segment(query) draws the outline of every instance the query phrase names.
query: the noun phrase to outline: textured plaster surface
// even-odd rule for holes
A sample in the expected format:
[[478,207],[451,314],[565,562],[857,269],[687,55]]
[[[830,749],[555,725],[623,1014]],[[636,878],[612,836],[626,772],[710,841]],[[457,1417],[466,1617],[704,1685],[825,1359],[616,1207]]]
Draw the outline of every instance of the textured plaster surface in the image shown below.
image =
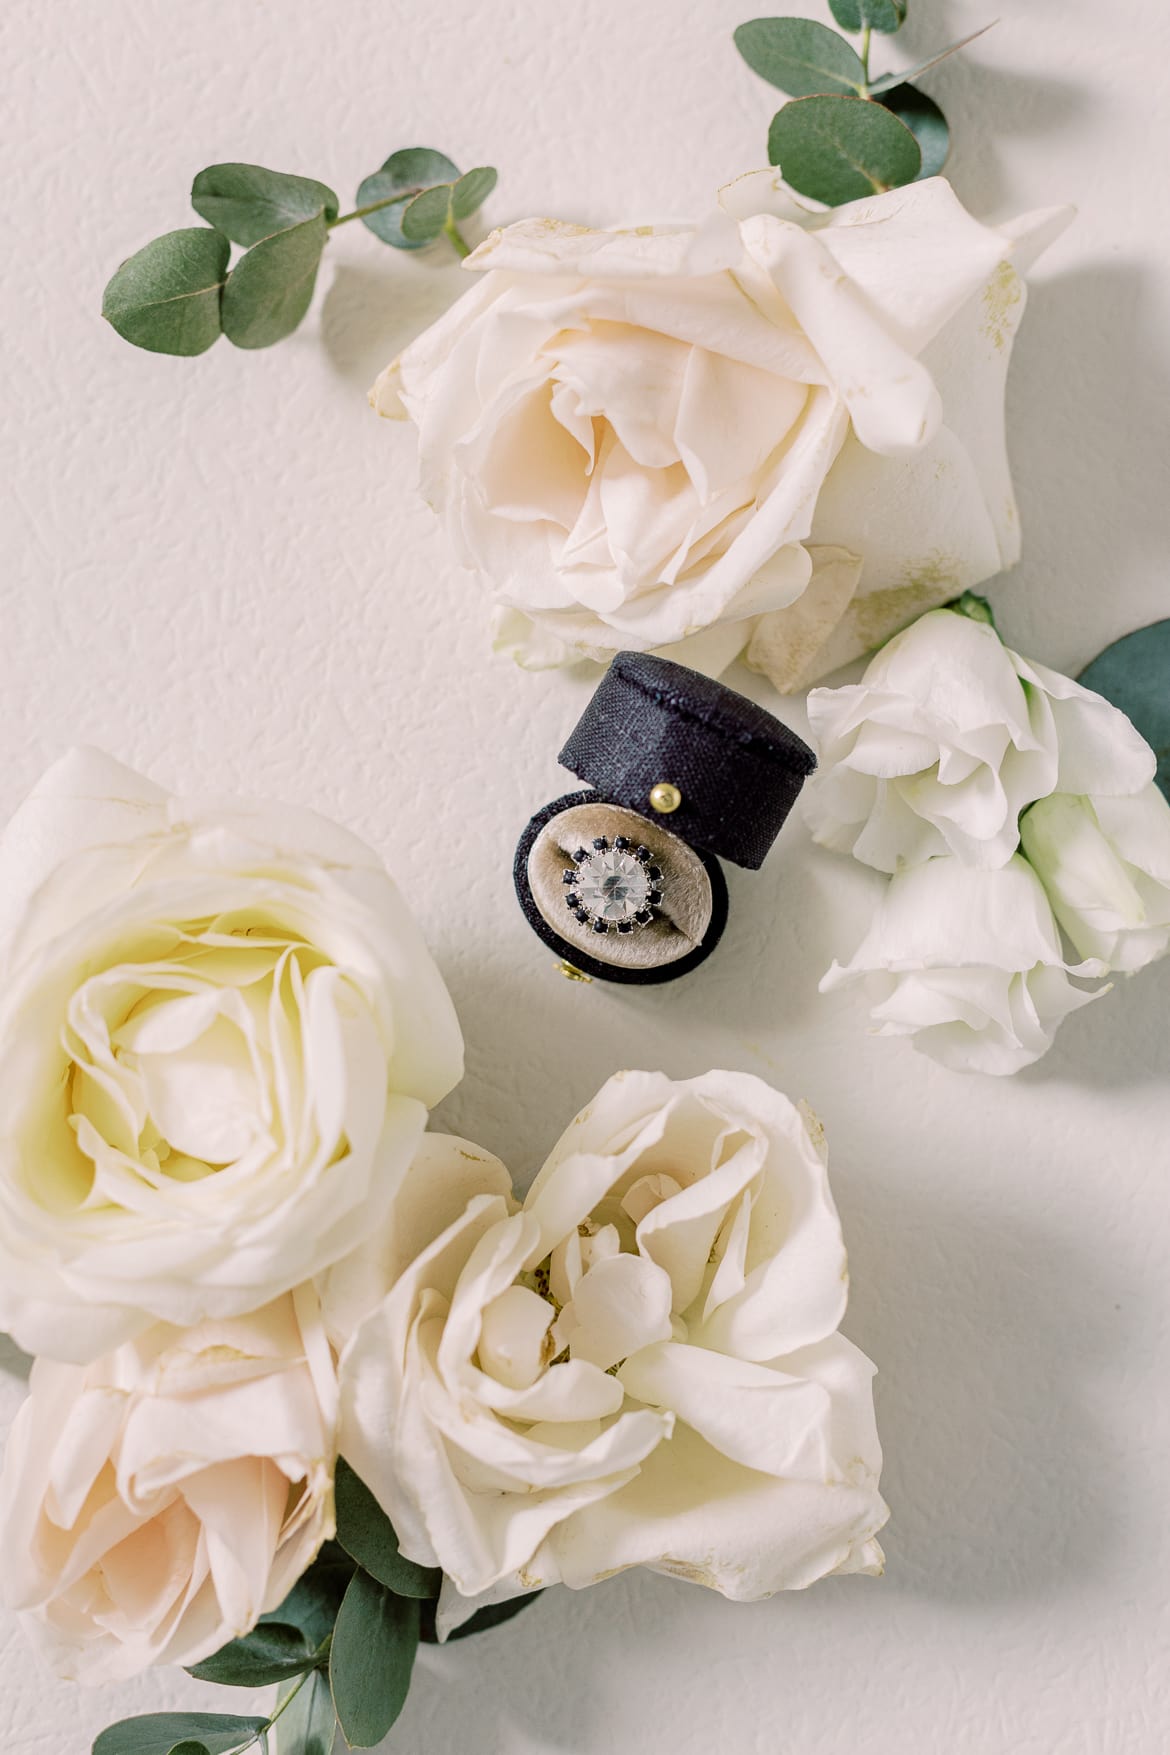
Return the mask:
[[[364,393],[379,368],[460,289],[460,271],[396,257],[354,226],[334,239],[310,320],[272,352],[173,361],[128,350],[97,317],[102,283],[124,253],[188,218],[186,188],[205,162],[251,159],[325,178],[345,194],[394,147],[422,142],[501,171],[491,222],[547,211],[598,223],[700,211],[717,184],[761,161],[771,101],[728,42],[747,0],[599,0],[573,7],[536,0],[186,0],[9,0],[0,15],[7,259],[2,286],[0,812],[69,741],[92,740],[177,788],[260,792],[306,803],[345,820],[382,849],[420,914],[466,1024],[469,1074],[440,1117],[531,1175],[563,1124],[612,1070],[649,1062],[686,1075],[719,1063],[761,1072],[823,1115],[854,1273],[848,1332],[877,1360],[891,1517],[885,1580],[849,1579],[760,1605],[734,1606],[673,1580],[625,1576],[578,1598],[562,1592],[493,1636],[426,1656],[391,1748],[405,1755],[711,1755],[1158,1755],[1170,1745],[1167,1320],[1170,1303],[1169,963],[1073,1018],[1043,1065],[1006,1083],[957,1077],[866,1033],[855,996],[817,997],[818,974],[858,940],[879,881],[789,828],[760,874],[731,873],[732,921],[717,956],[680,988],[620,990],[566,983],[522,921],[510,890],[511,849],[531,812],[566,786],[554,756],[587,696],[582,678],[527,676],[490,657],[483,604],[413,491],[413,438],[370,415]],[[1167,613],[1170,210],[1164,160],[1170,19],[1158,0],[911,3],[913,20],[892,53],[909,60],[1001,13],[996,31],[929,79],[958,135],[952,176],[969,205],[989,218],[1071,197],[1081,218],[1040,269],[1018,350],[1010,412],[1026,559],[992,594],[1013,645],[1073,670],[1119,633]],[[217,1696],[180,1675],[84,1694],[41,1673],[9,1617],[0,1621],[0,1742],[8,1755],[80,1755],[113,1716]],[[18,1404],[19,1378],[0,1375],[0,1426]]]

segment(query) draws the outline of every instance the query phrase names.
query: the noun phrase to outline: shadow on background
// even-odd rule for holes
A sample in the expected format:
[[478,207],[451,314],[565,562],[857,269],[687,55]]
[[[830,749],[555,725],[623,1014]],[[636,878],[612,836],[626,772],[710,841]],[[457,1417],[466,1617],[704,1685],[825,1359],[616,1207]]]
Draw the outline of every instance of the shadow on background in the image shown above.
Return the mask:
[[1126,1566],[1126,1455],[1101,1408],[1101,1384],[1118,1381],[1126,1369],[1140,1293],[1113,1245],[1095,1252],[1064,1232],[978,1202],[980,1144],[973,1140],[969,1162],[940,1163],[938,1199],[900,1188],[873,1162],[865,1178],[847,1189],[854,1291],[844,1329],[879,1363],[878,1415],[887,1460],[883,1484],[893,1517],[884,1541],[888,1562],[885,1591],[959,1605],[1052,1599]]
[[419,253],[426,259],[415,261],[370,238],[370,265],[342,261],[337,263],[320,312],[321,341],[332,367],[341,378],[367,390],[386,366],[412,340],[432,324],[473,284],[447,249],[448,262],[439,256],[439,247]]

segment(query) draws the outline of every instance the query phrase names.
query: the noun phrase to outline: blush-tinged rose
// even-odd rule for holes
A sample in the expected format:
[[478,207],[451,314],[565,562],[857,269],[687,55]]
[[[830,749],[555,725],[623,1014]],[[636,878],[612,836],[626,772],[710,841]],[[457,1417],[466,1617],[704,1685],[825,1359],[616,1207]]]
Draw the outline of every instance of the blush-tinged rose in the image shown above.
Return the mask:
[[1017,1072],[1046,1053],[1063,1018],[1101,995],[1076,986],[1069,976],[1098,976],[1105,966],[1093,960],[1072,967],[1065,961],[1054,916],[1036,874],[1018,853],[1004,866],[988,871],[966,866],[955,855],[937,857],[892,878],[865,939],[847,965],[834,963],[820,984],[822,992],[860,981],[871,1004],[871,1024],[876,1035],[910,1037],[915,1048],[953,1070],[1005,1075]]
[[462,1041],[446,989],[397,890],[372,852],[350,834],[308,811],[261,804],[177,799],[96,751],[76,751],[49,770],[0,839],[0,1321],[27,1350],[85,1363],[158,1319],[182,1326],[253,1310],[353,1250],[385,1213],[425,1128],[426,1113],[461,1077]]
[[974,221],[937,177],[826,212],[797,200],[772,171],[745,176],[722,192],[720,210],[701,227],[599,231],[552,220],[528,220],[493,234],[466,262],[480,283],[385,371],[371,395],[376,409],[418,425],[423,494],[443,518],[460,558],[492,586],[500,647],[531,667],[608,657],[619,648],[666,650],[715,674],[742,653],[781,688],[794,689],[882,640],[913,616],[1014,563],[1019,537],[1004,444],[1003,383],[1025,292],[1016,267],[1059,230],[1063,216],[1046,213],[997,230]]
[[195,1664],[252,1627],[260,1615],[277,1607],[333,1530],[332,1479],[336,1426],[336,1379],[313,1295],[304,1288],[249,1316],[178,1330],[161,1324],[85,1367],[38,1359],[9,1439],[0,1484],[0,1538],[3,1600],[21,1612],[35,1643],[58,1674],[88,1683],[124,1680],[155,1664]]
[[818,751],[818,768],[805,790],[801,803],[816,841],[890,874],[949,852],[971,865],[988,868],[1005,866],[1019,847],[1021,812],[1054,791],[1132,794],[1152,780],[1155,756],[1122,712],[1069,678],[1005,648],[993,626],[941,608],[924,616],[888,643],[871,661],[859,684],[811,692],[807,708]]
[[[439,1624],[449,1630],[479,1605],[559,1581],[577,1589],[635,1564],[695,1580],[741,1600],[806,1585],[829,1572],[881,1570],[876,1533],[885,1520],[868,1360],[837,1332],[846,1299],[845,1255],[816,1122],[757,1079],[725,1072],[678,1084],[659,1074],[630,1073],[612,1079],[562,1137],[518,1212],[509,1198],[506,1172],[480,1157],[481,1191],[467,1195],[471,1149],[453,1140],[443,1150],[462,1211],[438,1233],[359,1327],[342,1356],[342,1449],[385,1505],[408,1556],[448,1574]],[[441,1191],[444,1179],[432,1145],[425,1187]]]

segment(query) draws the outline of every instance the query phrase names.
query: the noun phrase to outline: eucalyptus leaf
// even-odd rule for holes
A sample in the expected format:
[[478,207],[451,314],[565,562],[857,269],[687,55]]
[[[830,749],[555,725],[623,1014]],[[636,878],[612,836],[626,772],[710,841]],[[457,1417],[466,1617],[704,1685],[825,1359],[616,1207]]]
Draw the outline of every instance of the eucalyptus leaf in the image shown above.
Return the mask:
[[407,1697],[419,1636],[419,1608],[416,1600],[399,1597],[359,1569],[350,1583],[335,1627],[330,1656],[330,1684],[335,1711],[343,1735],[351,1748],[370,1748],[380,1742],[398,1718]]
[[947,120],[939,105],[925,93],[908,84],[901,84],[882,93],[878,101],[895,115],[913,134],[919,145],[922,160],[918,180],[936,175],[943,171],[949,152],[950,137]]
[[209,1755],[206,1745],[200,1742],[186,1740],[180,1743],[175,1744],[169,1752],[169,1755]]
[[[281,1713],[277,1733],[281,1750],[294,1755],[332,1755],[336,1739],[337,1721],[328,1681],[323,1672],[317,1672],[296,1689],[295,1697]],[[281,1700],[288,1698],[289,1687],[282,1690]]]
[[[539,1589],[481,1609],[448,1635],[448,1643],[488,1631],[510,1620],[535,1601],[542,1593]],[[438,1643],[434,1602],[421,1605],[420,1638],[424,1643]]]
[[362,215],[363,224],[383,241],[397,248],[412,249],[421,248],[426,241],[414,242],[404,236],[401,224],[403,211],[409,202],[424,190],[439,184],[448,185],[460,180],[460,173],[457,166],[443,154],[428,148],[406,148],[392,154],[377,171],[364,179],[357,192],[356,202],[359,209],[382,201],[392,204]]
[[335,1475],[335,1500],[338,1541],[364,1571],[401,1596],[422,1599],[438,1598],[442,1577],[441,1570],[421,1566],[402,1557],[394,1527],[370,1490],[346,1462],[340,1458]]
[[1170,800],[1170,618],[1139,629],[1111,644],[1082,671],[1078,681],[1102,696],[1123,711],[1154,750],[1157,761],[1156,782]]
[[410,201],[403,210],[401,224],[404,237],[417,247],[436,241],[450,217],[453,185],[443,184],[424,191]]
[[321,255],[328,235],[324,217],[320,214],[264,239],[248,250],[231,271],[223,290],[221,306],[222,331],[235,346],[248,349],[263,348],[283,339],[298,326],[310,304]]
[[101,1732],[92,1746],[92,1755],[170,1755],[185,1742],[201,1746],[207,1755],[226,1755],[254,1740],[267,1729],[268,1719],[197,1713],[176,1712],[147,1715],[118,1722]]
[[740,25],[734,32],[735,45],[748,65],[770,84],[793,96],[832,93],[859,94],[865,87],[865,67],[854,49],[838,34],[818,22],[797,18],[764,18]]
[[260,1687],[298,1675],[314,1666],[315,1650],[297,1627],[268,1622],[256,1627],[249,1633],[231,1642],[200,1663],[188,1667],[190,1674],[200,1680],[229,1686]]
[[786,182],[800,193],[833,207],[914,181],[921,169],[922,155],[913,133],[884,106],[861,98],[817,95],[794,100],[776,113],[769,131],[769,161],[779,167]]
[[299,1629],[308,1645],[315,1651],[332,1631],[347,1588],[355,1570],[354,1563],[335,1541],[325,1543],[312,1564],[297,1582],[277,1609],[262,1617],[259,1626],[282,1625]]
[[199,227],[177,230],[158,237],[120,265],[103,292],[102,314],[125,340],[147,350],[181,356],[195,356],[209,349],[221,332],[220,302],[230,255],[230,241],[218,230]]
[[477,167],[465,173],[455,182],[451,196],[451,211],[455,222],[461,222],[477,211],[495,188],[498,180],[498,171],[493,167]]
[[890,72],[870,82],[869,90],[872,96],[877,96],[905,82],[916,80],[924,73],[967,46],[989,31],[997,20],[991,23],[948,46],[927,59],[907,69]]
[[837,24],[843,29],[856,33],[869,29],[885,34],[893,34],[900,28],[906,17],[907,0],[830,0],[830,9]]
[[190,198],[197,213],[239,245],[250,246],[271,235],[320,214],[328,221],[338,218],[339,199],[329,187],[313,179],[275,172],[257,165],[228,163],[207,167],[195,177]]

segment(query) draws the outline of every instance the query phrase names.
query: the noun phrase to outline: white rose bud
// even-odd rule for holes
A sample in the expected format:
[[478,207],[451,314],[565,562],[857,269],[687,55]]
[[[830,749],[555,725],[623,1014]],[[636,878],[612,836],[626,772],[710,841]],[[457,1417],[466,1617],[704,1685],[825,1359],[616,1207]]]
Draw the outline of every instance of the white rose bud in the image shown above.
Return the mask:
[[0,1142],[0,1322],[28,1350],[84,1363],[159,1319],[180,1326],[254,1310],[356,1247],[386,1211],[424,1130],[427,1112],[460,1078],[462,1053],[459,1029],[443,983],[396,889],[374,854],[352,835],[310,812],[261,804],[179,800],[96,751],[75,751],[47,773],[0,838],[0,1051],[6,1100]]
[[1055,921],[1039,881],[1026,861],[1017,854],[1006,865],[988,872],[969,867],[953,856],[939,857],[892,878],[866,937],[848,965],[834,963],[820,984],[822,992],[862,980],[873,1003],[871,1018],[877,1035],[911,1037],[915,1048],[953,1070],[1010,1075],[1045,1054],[1063,1017],[1100,995],[1074,986],[1068,977],[1103,974],[1099,962],[1071,967],[1064,962]]
[[817,842],[891,874],[949,851],[975,867],[1004,866],[1018,848],[1020,812],[1055,790],[1130,793],[1148,784],[1154,772],[1154,755],[1123,713],[1073,680],[1009,651],[990,624],[942,608],[927,614],[894,638],[872,659],[858,685],[812,691],[808,703],[810,724],[818,746],[819,767],[803,793],[803,808]]
[[536,668],[629,648],[667,650],[716,674],[742,651],[781,688],[794,689],[874,645],[915,614],[1014,564],[1019,535],[1004,446],[1003,386],[1025,287],[1008,260],[1053,237],[1064,218],[1050,213],[997,230],[972,220],[940,178],[826,211],[802,203],[773,172],[756,173],[722,191],[721,210],[702,226],[598,231],[552,220],[528,220],[495,233],[466,261],[480,283],[383,373],[370,396],[378,412],[417,423],[423,494],[444,519],[461,560],[491,583],[498,608],[498,646]]
[[23,1611],[33,1641],[59,1675],[86,1682],[121,1681],[157,1664],[193,1665],[252,1628],[261,1614],[277,1608],[333,1529],[332,1487],[337,1385],[314,1296],[306,1288],[246,1317],[179,1330],[161,1324],[86,1367],[38,1359],[10,1436],[0,1479],[0,1546],[4,1555],[2,1590],[7,1606]]
[[[510,1212],[503,1168],[430,1245],[358,1331],[342,1360],[343,1450],[376,1493],[398,1530],[404,1554],[448,1573],[439,1624],[448,1630],[480,1605],[559,1581],[578,1589],[626,1567],[644,1565],[746,1600],[809,1584],[826,1573],[881,1570],[876,1534],[885,1520],[869,1361],[837,1332],[846,1301],[845,1255],[815,1122],[756,1078],[716,1071],[685,1083],[647,1072],[617,1075],[571,1125],[538,1176],[520,1212]],[[468,1171],[452,1141],[451,1175],[465,1184]]]
[[1082,957],[1098,959],[1112,970],[1132,973],[1165,954],[1170,946],[1170,805],[1153,782],[1136,795],[1122,798],[1057,794],[1040,801],[1024,816],[1021,827],[1023,850],[1042,882],[1061,926]]

